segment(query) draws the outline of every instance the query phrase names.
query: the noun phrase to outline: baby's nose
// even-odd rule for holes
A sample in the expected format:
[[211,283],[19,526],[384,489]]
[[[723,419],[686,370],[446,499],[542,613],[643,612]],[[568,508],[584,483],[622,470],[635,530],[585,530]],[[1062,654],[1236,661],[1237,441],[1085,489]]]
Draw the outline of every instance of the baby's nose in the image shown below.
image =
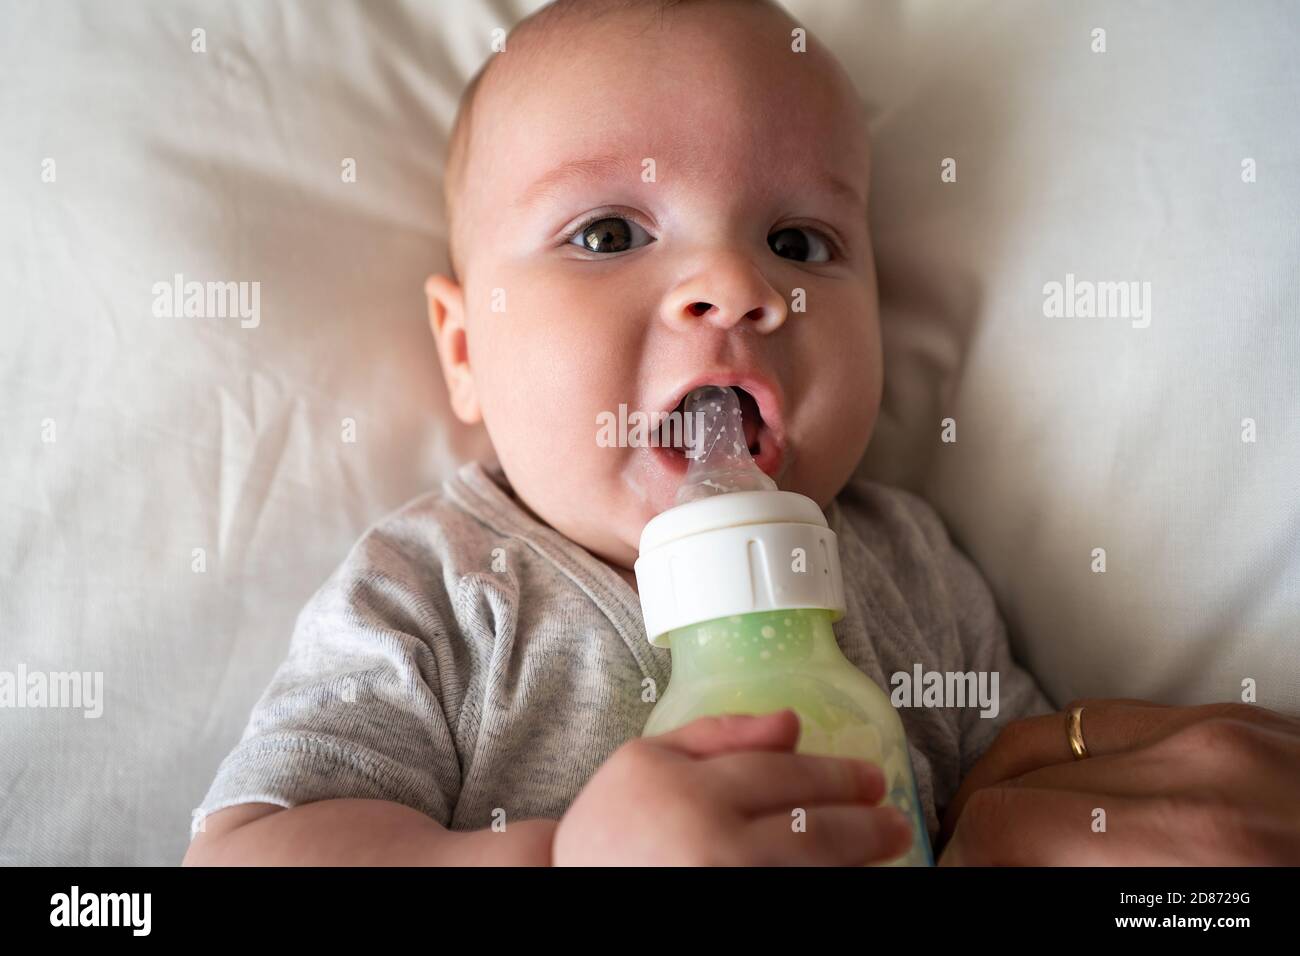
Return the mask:
[[664,301],[663,317],[670,326],[680,329],[696,327],[703,321],[717,328],[726,329],[741,326],[763,333],[773,332],[783,324],[788,311],[785,300],[766,280],[752,264],[739,262],[723,263],[715,261],[677,286]]

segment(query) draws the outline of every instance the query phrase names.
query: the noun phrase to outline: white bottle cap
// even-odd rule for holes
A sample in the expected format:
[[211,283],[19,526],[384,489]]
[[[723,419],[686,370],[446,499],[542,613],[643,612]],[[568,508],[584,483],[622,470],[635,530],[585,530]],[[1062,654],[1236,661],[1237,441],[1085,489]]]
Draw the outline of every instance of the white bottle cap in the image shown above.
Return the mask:
[[642,532],[635,572],[648,639],[656,646],[667,646],[664,636],[672,630],[715,618],[761,611],[820,607],[832,611],[834,621],[844,616],[845,606],[836,537],[817,504],[806,496],[783,491],[754,464],[747,447],[737,394],[730,388],[708,385],[693,390],[685,399],[685,413],[699,423],[698,439],[688,451],[688,473],[676,496],[678,504],[648,522]]
[[716,495],[671,508],[648,522],[640,538],[640,554],[634,566],[647,635],[653,646],[668,646],[665,637],[672,630],[715,618],[761,611],[819,607],[833,612],[832,621],[841,619],[846,611],[836,536],[828,526],[819,506],[807,496],[785,491],[750,491]]

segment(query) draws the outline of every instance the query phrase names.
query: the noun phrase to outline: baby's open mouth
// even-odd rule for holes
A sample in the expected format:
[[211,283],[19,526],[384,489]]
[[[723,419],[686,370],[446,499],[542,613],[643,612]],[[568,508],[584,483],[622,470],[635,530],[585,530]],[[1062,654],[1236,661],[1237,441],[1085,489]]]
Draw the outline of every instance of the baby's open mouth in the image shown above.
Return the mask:
[[[756,458],[762,450],[762,443],[766,431],[758,403],[754,397],[742,387],[732,385],[740,406],[745,437],[749,453]],[[698,434],[683,427],[686,419],[685,405],[687,395],[684,395],[672,411],[672,417],[664,420],[659,429],[660,447],[671,448],[674,453],[685,457],[687,440],[702,438]],[[674,417],[681,425],[673,425]]]
[[697,406],[691,422],[687,422],[686,399],[693,390],[706,384],[734,390],[742,420],[741,425],[749,453],[757,467],[774,480],[780,482],[792,459],[784,422],[784,400],[780,387],[757,370],[718,366],[691,379],[679,382],[674,391],[662,396],[662,404],[656,403],[662,418],[655,433],[653,456],[670,475],[680,479],[700,448],[697,443],[708,440],[706,417]]

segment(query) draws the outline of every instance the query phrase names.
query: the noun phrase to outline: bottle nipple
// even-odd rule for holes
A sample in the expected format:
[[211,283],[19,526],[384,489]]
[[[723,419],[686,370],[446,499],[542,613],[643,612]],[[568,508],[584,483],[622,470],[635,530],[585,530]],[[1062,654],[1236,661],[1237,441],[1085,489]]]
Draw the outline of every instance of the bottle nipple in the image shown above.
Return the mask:
[[693,389],[684,400],[685,432],[689,438],[687,450],[688,471],[674,498],[677,505],[719,494],[740,491],[777,491],[777,484],[755,464],[749,452],[737,395],[731,387],[704,385]]

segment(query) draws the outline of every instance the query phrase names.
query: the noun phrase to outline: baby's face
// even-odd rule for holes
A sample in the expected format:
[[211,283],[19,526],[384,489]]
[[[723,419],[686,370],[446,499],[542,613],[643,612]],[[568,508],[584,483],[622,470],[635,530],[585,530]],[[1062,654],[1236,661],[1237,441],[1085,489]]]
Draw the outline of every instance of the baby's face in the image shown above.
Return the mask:
[[602,446],[601,414],[670,412],[696,383],[739,385],[756,400],[763,421],[750,435],[758,463],[784,489],[804,493],[824,507],[842,488],[866,448],[879,408],[882,376],[875,276],[865,208],[869,160],[866,127],[847,78],[813,41],[810,53],[791,52],[790,20],[726,3],[608,15],[545,42],[542,48],[496,54],[521,58],[480,92],[459,220],[460,285],[440,276],[430,280],[431,314],[456,413],[465,421],[483,420],[512,487],[535,516],[628,575],[644,523],[671,504],[687,463],[680,449]]

